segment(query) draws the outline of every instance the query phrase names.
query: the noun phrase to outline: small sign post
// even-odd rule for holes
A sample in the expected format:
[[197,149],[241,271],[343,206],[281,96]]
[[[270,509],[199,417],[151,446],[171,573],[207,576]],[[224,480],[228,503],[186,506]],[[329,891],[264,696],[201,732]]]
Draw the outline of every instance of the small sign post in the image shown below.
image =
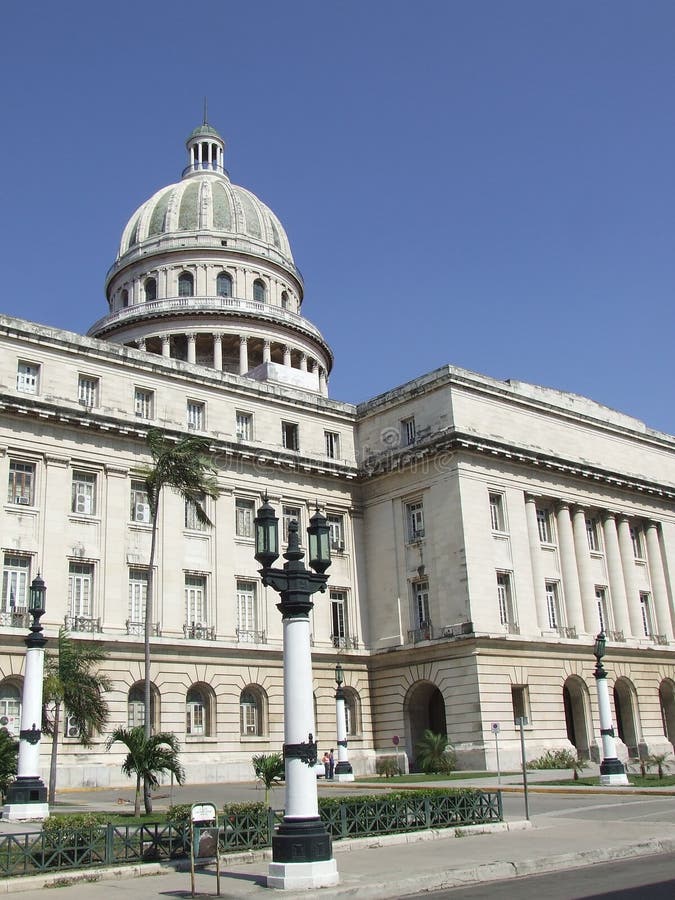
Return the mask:
[[500,722],[493,722],[491,725],[491,729],[494,735],[495,741],[496,756],[496,760],[498,779],[498,785],[501,785],[501,773],[500,769],[499,746],[498,736],[500,732]]
[[519,727],[520,733],[521,756],[523,779],[525,811],[526,820],[529,820],[528,786],[527,779],[527,773],[525,749],[524,730],[524,726],[528,724],[528,717],[517,717],[515,720],[515,724]]
[[195,860],[205,861],[209,859],[215,859],[216,867],[217,895],[221,896],[220,858],[219,845],[219,832],[216,808],[213,803],[203,802],[192,804],[190,817],[191,839],[190,859],[191,883],[191,895],[195,897]]

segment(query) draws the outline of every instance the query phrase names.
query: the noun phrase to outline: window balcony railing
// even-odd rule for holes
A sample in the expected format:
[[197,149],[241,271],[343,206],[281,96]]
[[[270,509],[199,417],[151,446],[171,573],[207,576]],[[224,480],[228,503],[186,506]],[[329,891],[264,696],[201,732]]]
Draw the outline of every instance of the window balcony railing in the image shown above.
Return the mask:
[[434,627],[431,622],[424,622],[417,628],[408,631],[408,643],[417,643],[430,640],[451,639],[466,637],[474,633],[474,627],[472,622],[463,622],[437,628]]
[[503,624],[504,631],[508,634],[520,635],[520,628],[518,624],[514,622],[507,622]]
[[339,649],[358,649],[359,645],[358,638],[355,636],[348,636],[331,635],[332,646]]
[[626,638],[623,630],[610,630],[608,634],[608,640],[616,642],[625,642]]
[[[145,622],[126,620],[126,630],[128,635],[144,636],[145,632]],[[151,623],[151,635],[159,637],[161,634],[160,623]]]
[[560,637],[571,639],[577,639],[578,636],[576,628],[573,626],[559,626],[555,629]]
[[185,623],[183,626],[184,637],[187,639],[200,640],[216,640],[216,633],[215,628],[216,627],[201,623]]
[[15,607],[14,609],[9,611],[0,613],[0,625],[5,627],[28,628],[30,623],[30,617],[25,607]]
[[267,642],[265,631],[259,631],[247,629],[241,629],[237,628],[236,631],[237,641],[241,643],[248,643],[263,644]]
[[648,636],[649,640],[656,644],[665,646],[669,643],[666,635],[653,633],[650,633]]
[[75,616],[65,615],[64,620],[65,628],[71,632],[94,633],[98,633],[102,632],[101,622],[100,617],[95,618],[86,616]]

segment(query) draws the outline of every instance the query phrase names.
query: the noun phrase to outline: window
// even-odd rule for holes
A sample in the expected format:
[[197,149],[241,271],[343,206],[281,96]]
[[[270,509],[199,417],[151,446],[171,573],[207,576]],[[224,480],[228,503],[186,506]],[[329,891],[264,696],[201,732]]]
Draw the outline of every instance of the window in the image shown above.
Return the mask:
[[356,691],[351,688],[343,688],[345,699],[345,714],[347,735],[354,736],[360,734],[361,730],[360,721],[360,699]]
[[[200,521],[197,512],[197,504],[193,500],[186,498],[184,502],[184,525],[185,529],[196,531],[205,531],[207,526],[205,522]],[[200,502],[203,508],[206,501],[205,495],[200,496]]]
[[255,582],[244,580],[237,580],[237,637],[239,641],[258,643],[257,631],[256,586]]
[[140,624],[144,624],[145,620],[146,606],[148,583],[148,573],[146,569],[138,568],[130,568],[129,573],[128,618],[130,623]]
[[644,560],[644,545],[642,528],[637,525],[630,526],[630,535],[633,548],[634,556],[637,559]]
[[236,536],[246,538],[252,539],[254,535],[254,501],[237,498],[235,502],[235,530]]
[[409,542],[420,540],[425,537],[424,520],[424,513],[422,500],[415,502],[406,504],[406,512],[407,534]]
[[10,460],[9,469],[8,496],[8,503],[12,504],[34,506],[35,464],[13,460]]
[[233,284],[232,277],[226,272],[222,272],[218,274],[216,284],[216,292],[218,296],[225,297],[231,297],[233,293]]
[[491,521],[492,531],[505,532],[504,506],[504,499],[502,494],[496,493],[489,493],[489,501]]
[[596,518],[587,517],[585,521],[586,523],[586,530],[589,550],[592,552],[599,552],[600,548],[598,529],[598,523]]
[[515,725],[519,724],[519,719],[523,719],[523,725],[530,724],[530,716],[528,687],[524,685],[512,685],[511,690],[512,706]]
[[283,290],[281,294],[281,307],[284,309],[288,309],[289,305],[289,297],[287,291]]
[[71,498],[71,512],[80,515],[94,515],[96,512],[96,474],[75,470],[72,475]]
[[540,507],[536,509],[536,515],[540,542],[548,544],[552,543],[551,517],[548,509]]
[[298,426],[296,423],[282,422],[282,443],[284,448],[287,449],[297,451],[299,448],[299,437]]
[[129,305],[129,293],[127,289],[123,289],[120,294],[122,308],[127,308]]
[[144,481],[136,480],[132,480],[131,484],[130,503],[130,518],[132,522],[149,524],[151,521],[151,513],[146,485]]
[[87,619],[92,618],[93,581],[94,573],[92,564],[83,564],[71,562],[69,566],[68,601],[69,615],[73,617],[81,617]]
[[598,614],[598,618],[599,630],[606,633],[609,627],[609,622],[607,614],[606,595],[606,589],[602,587],[596,587],[595,591],[595,595]]
[[194,279],[192,274],[188,272],[182,272],[178,279],[178,293],[179,297],[190,297],[194,296]]
[[134,397],[135,415],[140,418],[149,419],[153,418],[154,393],[153,391],[140,388],[136,388]]
[[21,711],[21,694],[19,688],[14,684],[5,680],[0,686],[0,716],[6,722],[2,727],[12,736],[17,739],[19,738]]
[[403,446],[409,446],[414,444],[416,434],[414,417],[410,417],[401,421],[401,438]]
[[640,592],[640,603],[641,613],[644,635],[647,637],[651,637],[654,633],[654,626],[651,605],[651,598],[649,592]]
[[345,648],[347,645],[348,632],[347,627],[347,592],[343,590],[330,590],[331,616],[331,639],[334,647],[339,648]]
[[497,579],[497,595],[500,624],[503,626],[511,626],[515,624],[515,620],[511,587],[511,578],[510,573],[498,572],[496,577]]
[[156,279],[151,277],[152,278],[147,278],[144,284],[144,288],[145,298],[146,302],[150,302],[157,299],[157,284]]
[[337,433],[326,431],[325,433],[325,452],[327,457],[331,459],[340,459],[340,437]]
[[207,732],[206,726],[207,712],[207,701],[202,691],[198,688],[194,686],[188,690],[186,698],[186,734],[191,735],[205,735]]
[[345,548],[343,516],[332,514],[328,514],[327,519],[329,530],[330,541],[331,549],[341,553]]
[[19,361],[17,371],[17,381],[16,385],[17,391],[33,394],[37,394],[39,387],[39,382],[40,366],[36,364],[22,361]]
[[413,583],[413,595],[415,612],[416,628],[422,628],[430,625],[429,599],[429,586],[427,580],[422,580]]
[[188,400],[187,403],[187,424],[189,429],[192,430],[203,431],[205,427],[205,404],[201,402]]
[[298,532],[300,532],[301,520],[301,512],[300,507],[285,505],[282,508],[282,540],[284,545],[288,543],[289,537],[289,526],[291,521],[296,521],[298,525]]
[[546,582],[545,588],[549,629],[557,630],[560,626],[560,615],[559,606],[558,585],[556,582]]
[[240,694],[240,734],[243,736],[254,736],[262,734],[262,718],[261,701],[259,695],[252,688],[248,688]]
[[88,407],[94,407],[98,406],[99,383],[99,379],[94,377],[84,375],[80,375],[78,381],[78,402],[82,405]]
[[4,559],[1,607],[0,612],[9,613],[19,609],[27,609],[28,589],[30,581],[30,558],[27,556],[5,553]]
[[206,580],[205,576],[193,575],[185,575],[185,589],[186,625],[207,625],[206,594]]
[[260,279],[256,279],[253,284],[253,298],[255,302],[264,303],[266,300],[266,287],[264,282]]
[[253,416],[249,413],[237,411],[236,416],[236,435],[238,440],[243,441],[251,441],[253,436]]
[[[137,726],[143,726],[145,722],[144,689],[142,685],[136,685],[129,690],[128,701],[128,726],[130,729]],[[151,698],[151,711],[152,709],[152,696]]]

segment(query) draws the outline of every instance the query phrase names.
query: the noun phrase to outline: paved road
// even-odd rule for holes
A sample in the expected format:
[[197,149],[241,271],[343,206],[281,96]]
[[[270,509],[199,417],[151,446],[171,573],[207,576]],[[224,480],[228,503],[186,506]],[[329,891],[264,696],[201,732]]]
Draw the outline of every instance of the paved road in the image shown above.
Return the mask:
[[[600,864],[553,874],[518,878],[507,881],[486,883],[467,888],[458,888],[424,894],[425,900],[483,900],[539,900],[544,897],[548,900],[590,900],[594,898],[605,900],[672,900],[675,895],[675,853],[626,861],[616,861],[610,864]],[[412,894],[398,900],[410,900]]]
[[[633,821],[638,826],[641,820],[675,824],[675,798],[671,796],[660,796],[600,794],[538,794],[530,794],[529,800],[530,816],[541,824],[542,817],[570,818],[582,818],[586,821],[596,821],[610,824],[617,819],[627,822]],[[503,797],[504,811],[506,819],[524,818],[524,807],[522,794],[505,793]]]

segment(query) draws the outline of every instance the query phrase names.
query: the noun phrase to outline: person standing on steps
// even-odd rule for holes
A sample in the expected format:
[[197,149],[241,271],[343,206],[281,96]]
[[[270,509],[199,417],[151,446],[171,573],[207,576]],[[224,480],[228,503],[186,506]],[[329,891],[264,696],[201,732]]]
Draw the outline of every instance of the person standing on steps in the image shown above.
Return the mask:
[[330,757],[328,751],[323,754],[322,760],[324,767],[324,776],[327,781],[329,779],[330,771]]
[[329,780],[333,780],[334,776],[335,761],[334,760],[334,750],[335,749],[331,748],[329,756]]

